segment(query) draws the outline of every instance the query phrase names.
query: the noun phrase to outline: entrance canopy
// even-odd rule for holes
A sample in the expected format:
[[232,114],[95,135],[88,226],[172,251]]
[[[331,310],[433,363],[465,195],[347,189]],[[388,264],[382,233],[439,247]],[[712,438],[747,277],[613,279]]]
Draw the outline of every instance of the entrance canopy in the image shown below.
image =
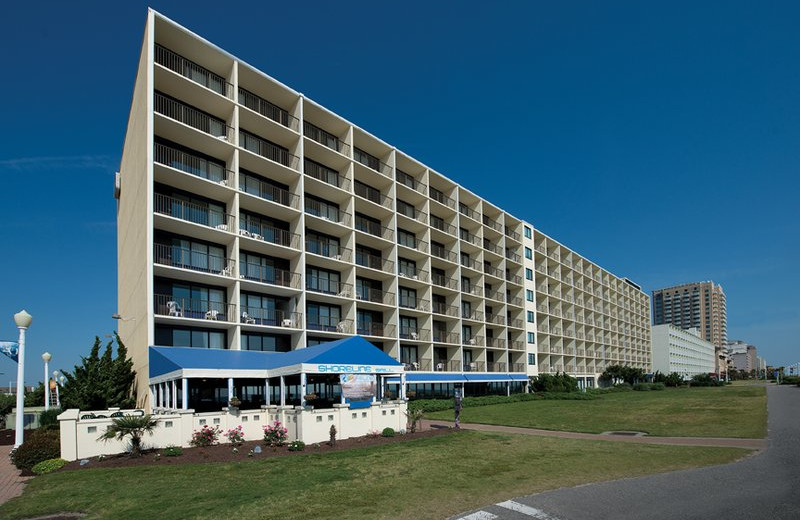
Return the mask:
[[150,346],[149,351],[149,373],[150,385],[184,378],[266,378],[297,374],[400,374],[404,372],[404,365],[359,336],[355,336],[284,353],[270,352]]

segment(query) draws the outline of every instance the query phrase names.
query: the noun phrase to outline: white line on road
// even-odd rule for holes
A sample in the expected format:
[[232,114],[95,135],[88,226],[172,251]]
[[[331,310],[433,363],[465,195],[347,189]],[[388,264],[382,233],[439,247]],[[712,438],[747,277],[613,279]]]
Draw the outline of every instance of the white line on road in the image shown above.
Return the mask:
[[504,501],[506,502],[497,503],[496,505],[540,520],[558,520],[558,519],[538,509],[513,501]]
[[491,513],[483,511],[479,511],[460,518],[459,520],[493,520],[498,518],[497,516]]

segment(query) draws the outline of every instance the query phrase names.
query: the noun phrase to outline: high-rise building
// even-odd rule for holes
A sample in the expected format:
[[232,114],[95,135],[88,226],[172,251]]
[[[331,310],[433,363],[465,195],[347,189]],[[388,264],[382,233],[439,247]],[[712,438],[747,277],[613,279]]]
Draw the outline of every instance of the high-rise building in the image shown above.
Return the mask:
[[[159,378],[152,378],[149,346],[220,349],[219,362],[231,351],[289,352],[357,334],[404,364],[409,396],[452,395],[453,385],[463,384],[467,394],[522,390],[528,376],[555,371],[568,372],[590,387],[609,363],[650,367],[649,298],[636,284],[612,274],[452,180],[157,13],[149,11],[119,173],[117,177],[120,334],[130,350],[139,377],[139,393],[159,392],[160,401],[194,406],[224,404],[231,392],[247,392],[251,403],[279,385],[252,377],[243,383],[221,369],[193,368],[205,377],[188,380],[179,367],[162,366]],[[296,396],[304,389],[281,379],[281,392]]]
[[737,340],[726,343],[726,348],[734,369],[743,370],[749,373],[754,370],[759,370],[760,367],[759,358],[757,351],[757,347],[740,340]]
[[678,285],[662,289],[654,290],[652,294],[653,310],[653,325],[671,324],[682,329],[696,328],[700,330],[701,337],[719,348],[724,347],[727,341],[727,325],[726,298],[721,286],[710,281]]

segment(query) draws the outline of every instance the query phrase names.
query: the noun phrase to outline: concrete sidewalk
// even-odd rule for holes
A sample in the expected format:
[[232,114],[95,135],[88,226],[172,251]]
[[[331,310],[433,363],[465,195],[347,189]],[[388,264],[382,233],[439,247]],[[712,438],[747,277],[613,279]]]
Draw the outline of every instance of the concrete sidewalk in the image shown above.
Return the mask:
[[[461,422],[460,429],[489,432],[518,434],[588,440],[595,440],[644,444],[656,444],[694,446],[725,447],[732,447],[756,450],[765,450],[768,446],[768,439],[717,438],[695,437],[660,437],[641,435],[595,434],[546,430],[505,426],[465,423]],[[422,428],[452,427],[454,423],[449,421],[429,420],[422,420]]]
[[0,505],[11,499],[21,495],[26,481],[33,477],[24,477],[20,476],[20,471],[11,462],[9,455],[14,446],[0,446]]

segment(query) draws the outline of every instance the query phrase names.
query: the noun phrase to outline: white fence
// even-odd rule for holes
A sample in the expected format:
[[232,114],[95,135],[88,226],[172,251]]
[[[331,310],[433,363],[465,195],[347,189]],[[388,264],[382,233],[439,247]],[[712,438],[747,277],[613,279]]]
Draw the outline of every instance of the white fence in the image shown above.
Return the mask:
[[[146,448],[164,448],[168,446],[189,447],[192,433],[206,425],[220,428],[220,443],[228,442],[224,435],[227,430],[241,425],[246,441],[263,439],[263,427],[279,420],[288,430],[288,441],[301,440],[307,444],[318,443],[329,440],[330,427],[335,425],[337,432],[336,439],[343,439],[362,436],[389,427],[397,431],[405,430],[407,421],[406,413],[407,407],[404,401],[374,402],[369,408],[351,409],[346,405],[335,405],[330,409],[306,409],[299,407],[286,407],[270,406],[257,410],[235,410],[227,409],[217,412],[196,413],[192,410],[174,410],[156,409],[153,416],[158,421],[152,435],[145,435],[143,442]],[[98,440],[113,420],[109,415],[118,411],[126,414],[134,411],[115,409],[91,412],[69,409],[59,415],[61,440],[61,457],[69,461],[103,455],[119,454],[126,451],[128,439],[124,441],[112,440]],[[107,417],[80,419],[91,414]]]

